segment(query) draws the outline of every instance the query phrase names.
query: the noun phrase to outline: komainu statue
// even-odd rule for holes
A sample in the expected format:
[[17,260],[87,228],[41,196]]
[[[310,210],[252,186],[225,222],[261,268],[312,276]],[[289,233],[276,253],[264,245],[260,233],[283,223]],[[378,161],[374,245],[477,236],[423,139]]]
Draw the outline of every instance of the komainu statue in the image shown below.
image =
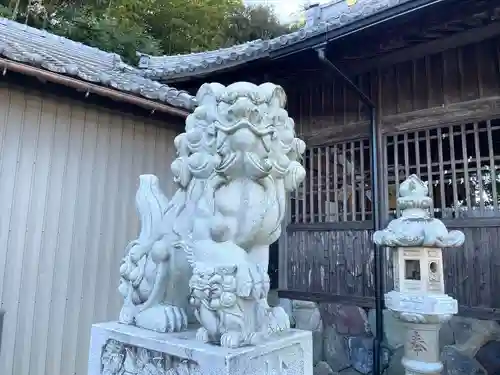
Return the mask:
[[124,297],[124,304],[120,316],[120,322],[162,332],[182,331],[195,317],[201,326],[196,333],[198,339],[228,347],[256,344],[272,334],[289,328],[289,318],[281,307],[272,308],[266,303],[269,289],[268,262],[269,245],[279,238],[286,209],[286,192],[296,189],[306,176],[300,160],[306,148],[303,141],[295,137],[294,123],[284,108],[286,97],[281,87],[268,83],[259,86],[241,81],[226,87],[215,83],[202,85],[197,95],[198,107],[186,120],[186,130],[174,140],[177,156],[171,167],[178,188],[170,202],[159,190],[157,177],[149,175],[141,176],[137,199],[138,210],[141,216],[142,229],[138,239],[130,243],[121,267],[121,280],[120,291]]

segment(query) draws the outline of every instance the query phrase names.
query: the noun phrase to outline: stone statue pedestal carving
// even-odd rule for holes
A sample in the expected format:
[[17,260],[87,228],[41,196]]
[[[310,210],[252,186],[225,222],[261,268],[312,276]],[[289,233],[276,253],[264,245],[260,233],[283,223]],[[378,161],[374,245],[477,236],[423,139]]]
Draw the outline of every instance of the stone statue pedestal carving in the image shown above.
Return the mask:
[[464,234],[459,231],[448,231],[441,221],[432,217],[430,211],[433,205],[432,199],[428,195],[428,186],[414,174],[401,184],[397,204],[402,216],[391,221],[386,229],[376,232],[373,237],[375,244],[393,248],[394,276],[394,290],[385,295],[386,306],[395,316],[403,322],[407,329],[405,344],[405,352],[402,362],[406,375],[439,375],[444,367],[439,358],[439,332],[441,325],[459,311],[457,301],[445,294],[444,283],[442,248],[460,247],[464,241]]
[[272,336],[263,344],[232,349],[203,343],[196,339],[196,330],[173,333],[160,333],[114,322],[95,324],[92,329],[89,362],[88,375],[293,375],[311,375],[313,370],[312,357],[312,337],[309,331],[290,330]]

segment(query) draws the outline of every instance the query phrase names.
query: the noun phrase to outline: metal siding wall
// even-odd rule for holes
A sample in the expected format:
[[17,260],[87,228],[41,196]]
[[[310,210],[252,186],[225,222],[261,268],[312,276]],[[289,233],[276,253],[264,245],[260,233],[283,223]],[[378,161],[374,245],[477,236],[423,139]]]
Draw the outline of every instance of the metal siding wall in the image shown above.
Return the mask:
[[118,114],[79,103],[45,97],[0,86],[0,303],[6,311],[0,362],[0,375],[86,375],[90,328],[93,322],[116,320],[121,302],[117,289],[119,278],[119,263],[127,242],[137,235],[138,221],[135,209],[135,195],[139,174],[152,173],[159,177],[165,193],[170,196],[173,189],[169,166],[175,154],[173,146],[174,131],[158,127],[139,118]]

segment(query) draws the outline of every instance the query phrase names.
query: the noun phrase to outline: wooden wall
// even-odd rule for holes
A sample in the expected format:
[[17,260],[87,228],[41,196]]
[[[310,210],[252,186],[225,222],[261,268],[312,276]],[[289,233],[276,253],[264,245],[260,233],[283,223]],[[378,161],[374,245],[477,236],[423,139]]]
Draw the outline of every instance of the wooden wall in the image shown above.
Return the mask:
[[[415,117],[421,118],[421,111],[426,110],[427,123],[419,126],[432,126],[431,120],[437,122],[449,107],[453,110],[464,107],[464,112],[460,113],[461,119],[474,117],[490,110],[499,111],[492,108],[500,94],[500,38],[496,37],[477,43],[385,67],[352,77],[353,81],[376,103],[383,132],[390,132],[410,128]],[[313,74],[308,84],[297,85],[294,76],[283,84],[288,94],[288,106],[291,116],[296,120],[298,133],[306,139],[309,145],[329,144],[338,139],[347,139],[353,137],[368,136],[368,110],[358,99],[357,95],[346,87],[345,83],[335,79],[324,70]]]
[[[375,173],[382,182],[383,215],[386,222],[394,215],[391,199],[396,195],[400,183],[413,172],[432,184],[431,193],[437,204],[435,215],[442,218],[449,227],[464,230],[467,239],[463,249],[445,250],[445,272],[447,291],[459,300],[462,314],[486,318],[499,317],[500,301],[493,292],[500,289],[500,215],[498,201],[475,200],[464,193],[489,178],[495,179],[500,173],[500,96],[500,37],[484,41],[384,67],[357,76],[353,79],[376,103],[383,146],[379,151],[380,167]],[[359,174],[359,165],[349,168],[357,173],[356,183],[346,178],[345,167],[332,165],[335,156],[350,143],[369,143],[368,110],[345,84],[324,73],[315,73],[308,85],[301,87],[284,84],[289,96],[289,113],[295,118],[298,132],[308,143],[309,151],[304,163],[309,175],[302,189],[292,196],[291,205],[304,206],[288,225],[286,258],[290,259],[285,288],[294,290],[334,294],[342,301],[348,296],[362,306],[373,306],[373,250],[370,237],[372,225],[369,203],[364,204],[365,215],[350,216],[342,214],[352,204],[344,202],[342,212],[337,215],[325,215],[325,206],[320,208],[326,189],[333,195],[349,195],[343,192],[362,189],[361,197],[371,189],[369,176],[372,172],[368,156]],[[392,288],[392,260],[386,256],[386,290]],[[496,184],[490,184],[493,194],[497,198]],[[326,167],[324,154],[330,155]],[[355,160],[354,152],[349,160]]]
[[289,259],[288,288],[294,290],[306,290],[314,285],[314,292],[322,292],[340,295],[348,295],[362,297],[371,297],[374,293],[373,275],[372,271],[373,261],[371,239],[373,230],[322,231],[318,230],[310,231],[298,230],[300,231],[290,231],[288,235],[288,248],[302,251],[292,251]]
[[3,84],[0,88],[0,307],[6,311],[0,360],[0,374],[25,375],[86,375],[91,323],[117,319],[122,301],[118,292],[120,260],[127,242],[137,237],[138,221],[135,205],[135,197],[139,174],[152,173],[158,175],[165,194],[171,195],[173,187],[169,166],[174,157],[173,138],[176,133],[153,121],[50,95],[46,92],[32,91]]

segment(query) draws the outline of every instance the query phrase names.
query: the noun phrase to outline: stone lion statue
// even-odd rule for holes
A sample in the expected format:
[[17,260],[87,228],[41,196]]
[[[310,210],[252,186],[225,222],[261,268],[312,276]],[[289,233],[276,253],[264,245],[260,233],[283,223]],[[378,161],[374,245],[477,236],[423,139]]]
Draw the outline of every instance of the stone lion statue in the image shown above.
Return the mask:
[[305,149],[305,143],[295,136],[294,123],[285,110],[286,96],[282,88],[270,83],[259,85],[242,82],[226,86],[215,83],[204,84],[197,93],[198,108],[187,117],[185,132],[177,136],[174,141],[178,156],[170,166],[178,189],[170,201],[160,190],[157,177],[150,175],[141,175],[136,200],[142,226],[139,237],[128,245],[121,267],[121,283],[119,289],[124,298],[124,303],[120,316],[120,322],[162,332],[180,331],[196,321],[201,325],[197,335],[200,340],[232,347],[258,343],[272,333],[289,328],[289,319],[281,308],[270,308],[267,303],[269,280],[267,272],[269,246],[279,238],[287,204],[286,193],[297,188],[306,175],[300,161]]

